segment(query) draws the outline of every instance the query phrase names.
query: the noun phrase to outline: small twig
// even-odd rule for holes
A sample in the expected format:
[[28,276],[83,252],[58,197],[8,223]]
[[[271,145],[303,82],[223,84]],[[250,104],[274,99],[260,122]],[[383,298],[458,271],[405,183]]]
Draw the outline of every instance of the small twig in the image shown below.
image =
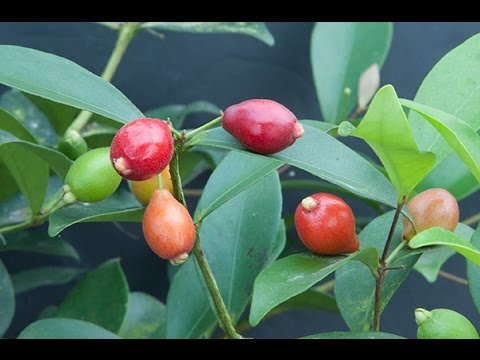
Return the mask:
[[480,213],[478,213],[474,215],[465,219],[462,221],[461,222],[466,225],[472,225],[480,221]]
[[129,238],[133,239],[134,240],[138,240],[140,237],[136,234],[133,233],[128,230],[118,222],[113,222],[113,224],[118,230]]
[[203,193],[203,189],[184,189],[183,191],[185,196],[200,197]]
[[160,40],[164,40],[165,39],[165,35],[164,34],[157,31],[153,29],[149,28],[147,28],[146,31],[150,34],[156,37],[162,39]]
[[457,283],[463,285],[468,286],[468,282],[467,280],[463,278],[447,272],[440,270],[437,275],[446,279]]
[[292,165],[286,164],[284,165],[277,170],[277,171],[279,175],[283,173],[288,170],[291,166]]

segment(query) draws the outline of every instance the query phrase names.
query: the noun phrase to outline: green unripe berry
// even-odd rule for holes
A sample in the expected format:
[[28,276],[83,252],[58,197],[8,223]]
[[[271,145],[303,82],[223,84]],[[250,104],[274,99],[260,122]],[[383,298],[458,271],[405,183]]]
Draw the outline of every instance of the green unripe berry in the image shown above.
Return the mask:
[[69,191],[63,196],[69,196],[70,192],[78,201],[87,202],[97,202],[105,199],[115,192],[120,184],[122,177],[116,172],[111,163],[109,146],[88,151],[77,159],[70,168],[65,179],[65,183],[68,187]]
[[58,146],[58,150],[70,158],[70,159],[75,160],[82,155],[88,151],[88,146],[85,140],[81,137],[79,133],[75,131],[68,131],[65,135],[60,141]]
[[420,339],[479,339],[479,335],[472,323],[464,316],[452,310],[446,309],[436,309],[429,311],[418,307],[415,311],[415,318],[418,325],[417,338]]

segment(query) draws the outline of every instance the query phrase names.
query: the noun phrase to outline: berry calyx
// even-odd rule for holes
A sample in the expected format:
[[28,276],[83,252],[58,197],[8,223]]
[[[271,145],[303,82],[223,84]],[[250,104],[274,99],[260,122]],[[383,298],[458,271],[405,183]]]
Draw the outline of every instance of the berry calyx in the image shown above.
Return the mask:
[[278,152],[292,145],[296,140],[304,135],[304,129],[292,112],[284,106],[276,101],[264,99],[250,99],[228,107],[223,114],[222,124],[223,128],[239,141],[243,146],[252,151],[257,153],[266,155]]
[[162,120],[150,118],[142,118],[130,122],[122,127],[117,133],[112,141],[110,155],[113,166],[120,175],[128,180],[141,181],[149,179],[157,175],[163,171],[169,163],[173,154],[173,139],[168,125]]
[[351,253],[357,251],[359,247],[359,242],[356,232],[354,215],[349,205],[340,198],[332,194],[326,193],[317,193],[303,199],[296,209],[294,219],[296,229],[299,236],[303,243],[312,251],[318,254],[325,255],[335,255],[345,253]]
[[[459,221],[459,208],[458,203],[453,195],[445,189],[439,188],[433,188],[422,192],[413,197],[406,206],[412,217],[417,233],[421,232],[435,226],[441,227],[450,231],[454,231]],[[403,236],[408,242],[415,234],[415,230],[408,218],[403,217]]]
[[192,219],[187,209],[179,202],[174,198],[170,192],[164,189],[156,189],[153,193],[149,203],[145,211],[142,223],[142,227],[145,239],[152,250],[161,258],[170,260],[173,265],[177,265],[185,262],[188,258],[188,253],[192,250],[195,239],[195,227]]

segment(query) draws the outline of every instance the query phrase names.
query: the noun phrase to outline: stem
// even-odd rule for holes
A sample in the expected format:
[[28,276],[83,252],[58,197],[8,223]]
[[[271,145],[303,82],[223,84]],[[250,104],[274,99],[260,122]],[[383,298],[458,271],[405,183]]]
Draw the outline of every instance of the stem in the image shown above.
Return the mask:
[[468,218],[463,220],[462,223],[466,225],[472,225],[480,221],[480,213],[478,213]]
[[203,193],[203,189],[184,189],[184,194],[185,196],[200,197]]
[[218,117],[207,123],[189,132],[185,135],[185,139],[190,139],[196,135],[212,127],[221,122],[223,118],[223,114]]
[[23,230],[28,228],[32,226],[33,223],[31,219],[27,221],[11,225],[6,226],[2,228],[0,228],[0,234],[5,234],[10,232]]
[[407,243],[407,241],[406,240],[402,240],[400,244],[395,248],[387,258],[385,262],[388,264],[393,260],[400,250],[404,248]]
[[439,276],[451,281],[455,282],[462,285],[468,286],[468,282],[467,280],[463,278],[447,272],[440,270],[438,273]]
[[[128,46],[135,36],[140,25],[140,23],[134,22],[129,22],[121,26],[118,36],[115,46],[109,59],[101,76],[105,80],[110,82],[112,79],[119,65]],[[66,135],[71,131],[80,132],[87,123],[92,115],[92,113],[83,109],[74,120],[65,133]]]
[[372,330],[378,332],[380,328],[381,306],[381,294],[387,270],[387,257],[388,253],[392,240],[395,229],[398,222],[401,211],[404,205],[406,200],[406,196],[403,196],[401,201],[398,203],[392,223],[384,249],[382,256],[380,259],[380,266],[378,270],[378,275],[379,275],[376,279],[375,295],[374,312]]
[[[200,245],[199,233],[201,224],[197,224],[195,241],[193,251],[199,267],[208,289],[214,305],[217,318],[220,326],[229,339],[240,339],[244,338],[236,332],[235,327],[231,319],[220,292],[217,284],[210,267]],[[187,208],[185,197],[183,192],[179,170],[178,149],[176,149],[170,163],[170,168],[175,197]]]

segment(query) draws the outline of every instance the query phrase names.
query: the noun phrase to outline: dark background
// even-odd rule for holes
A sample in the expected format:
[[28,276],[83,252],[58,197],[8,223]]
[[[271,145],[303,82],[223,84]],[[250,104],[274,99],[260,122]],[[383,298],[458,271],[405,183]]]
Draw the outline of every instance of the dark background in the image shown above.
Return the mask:
[[[276,41],[275,47],[270,47],[252,38],[236,35],[192,35],[184,33],[167,33],[164,41],[143,32],[133,41],[114,79],[113,83],[142,110],[173,103],[187,103],[200,99],[209,100],[222,108],[248,98],[271,98],[283,103],[295,113],[299,119],[321,119],[311,72],[309,52],[310,36],[313,23],[267,23]],[[437,61],[446,53],[480,30],[480,23],[406,23],[395,23],[391,49],[382,71],[382,84],[390,83],[394,85],[400,97],[413,98],[422,80]],[[143,240],[133,240],[122,234],[111,224],[79,224],[61,233],[79,252],[82,260],[81,266],[92,267],[109,258],[120,257],[132,291],[145,291],[165,302],[168,286],[165,261],[159,261]],[[95,73],[100,74],[109,56],[115,40],[115,32],[92,23],[0,23],[0,44],[14,44],[50,52],[70,59]],[[480,317],[474,307],[467,287],[439,278],[435,284],[428,284],[417,272],[413,272],[390,302],[382,318],[382,330],[409,337],[415,337],[416,329],[413,312],[416,307],[434,308],[445,307],[464,313],[479,329]],[[246,334],[257,338],[298,337],[314,333],[348,329],[340,316],[321,312],[295,310],[267,320]],[[45,306],[59,303],[71,285],[41,288],[17,297],[15,318],[5,337],[14,337],[29,323],[34,320]],[[75,264],[63,259],[20,253],[3,253],[2,258],[11,273],[25,269],[48,264]],[[465,277],[465,260],[456,255],[444,266],[444,270]],[[289,191],[284,196],[285,213],[292,212],[299,200],[308,193]],[[461,219],[476,212],[478,194],[461,203]],[[349,200],[357,216],[368,214],[361,204]],[[210,119],[206,116],[188,119],[187,126],[195,126]],[[127,224],[128,229],[141,234],[140,224]],[[205,175],[189,187],[201,186],[207,179]],[[349,142],[354,146],[366,149],[360,142]],[[289,232],[289,240],[295,241],[295,232]],[[295,176],[306,176],[297,171]]]

